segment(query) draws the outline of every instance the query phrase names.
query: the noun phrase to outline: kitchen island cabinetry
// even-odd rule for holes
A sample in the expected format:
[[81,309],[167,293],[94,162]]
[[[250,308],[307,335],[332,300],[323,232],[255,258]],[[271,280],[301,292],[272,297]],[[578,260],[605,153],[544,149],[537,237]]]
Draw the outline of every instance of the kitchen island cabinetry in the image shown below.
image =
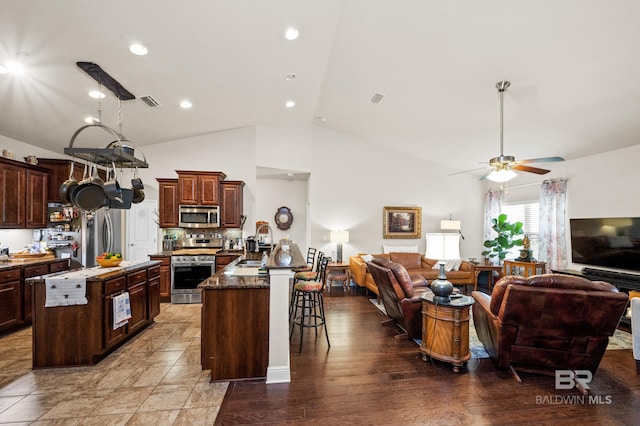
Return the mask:
[[216,205],[220,205],[220,197],[219,192],[220,182],[226,178],[225,174],[221,172],[189,171],[177,171],[178,177],[178,193],[179,205],[203,206]]
[[179,224],[179,215],[178,211],[179,207],[178,190],[178,179],[171,179],[157,178],[159,185],[159,222],[158,224],[160,228],[177,228]]
[[228,228],[240,228],[242,224],[241,221],[241,217],[243,214],[243,192],[244,182],[240,181],[223,181],[220,183],[221,197],[221,226]]
[[45,228],[47,223],[47,211],[48,171],[43,168],[0,157],[0,228],[12,229],[33,228]]
[[[86,304],[63,306],[45,307],[47,292],[44,278],[35,278],[29,281],[34,285],[33,309],[33,368],[60,367],[91,365],[100,361],[116,348],[152,323],[155,316],[148,314],[159,312],[159,298],[150,297],[149,283],[158,277],[157,271],[158,262],[149,261],[133,263],[125,267],[111,268],[89,268],[97,273],[86,279]],[[128,324],[114,330],[113,298],[124,291],[129,291],[132,318]],[[151,302],[158,306],[150,306]]]

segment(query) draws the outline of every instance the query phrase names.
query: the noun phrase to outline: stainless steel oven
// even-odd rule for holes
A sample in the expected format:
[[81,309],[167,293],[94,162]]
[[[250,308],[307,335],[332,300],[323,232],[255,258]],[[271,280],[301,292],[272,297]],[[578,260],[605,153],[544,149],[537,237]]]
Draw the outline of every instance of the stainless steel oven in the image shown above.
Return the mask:
[[180,255],[171,257],[171,303],[201,303],[201,290],[197,288],[199,284],[214,274],[215,274],[215,256],[211,255]]

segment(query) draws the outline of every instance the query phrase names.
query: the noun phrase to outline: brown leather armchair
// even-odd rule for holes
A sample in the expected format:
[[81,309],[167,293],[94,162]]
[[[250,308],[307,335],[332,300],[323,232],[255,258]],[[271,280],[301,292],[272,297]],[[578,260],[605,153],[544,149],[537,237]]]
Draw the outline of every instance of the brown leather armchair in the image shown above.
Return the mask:
[[593,282],[580,277],[556,274],[546,274],[529,277],[508,276],[499,280],[495,286],[491,297],[478,291],[471,292],[476,301],[473,307],[473,321],[479,338],[498,367],[510,369],[516,380],[520,380],[515,370],[552,374],[558,369],[589,370],[595,374],[607,346],[610,337],[614,332],[627,304],[628,296],[609,283],[598,281]]
[[421,295],[426,292],[430,292],[426,280],[420,275],[411,276],[403,266],[384,257],[374,257],[371,262],[367,262],[367,267],[377,286],[388,317],[406,332],[394,337],[402,337],[407,336],[413,339],[422,339],[422,321],[421,310],[422,304]]

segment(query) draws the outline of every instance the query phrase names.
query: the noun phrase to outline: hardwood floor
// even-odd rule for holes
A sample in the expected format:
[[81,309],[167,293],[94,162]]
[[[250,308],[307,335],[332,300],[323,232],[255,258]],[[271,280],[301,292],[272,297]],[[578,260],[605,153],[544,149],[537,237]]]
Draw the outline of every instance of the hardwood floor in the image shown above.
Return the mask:
[[266,385],[262,382],[238,382],[230,383],[215,424],[370,424],[405,425],[446,424],[451,425],[566,424],[631,425],[640,424],[640,376],[636,376],[635,365],[631,350],[616,350],[607,352],[591,385],[591,394],[599,404],[591,403],[576,390],[556,390],[553,377],[522,373],[524,385],[518,385],[506,371],[498,370],[490,359],[471,359],[459,374],[453,373],[449,364],[422,361],[417,344],[405,339],[393,339],[394,329],[379,324],[384,318],[363,294],[344,295],[339,289],[333,289],[330,296],[325,296],[325,306],[331,347],[328,351],[324,333],[305,333],[302,352],[298,354],[299,334],[295,331],[291,343],[291,383]]

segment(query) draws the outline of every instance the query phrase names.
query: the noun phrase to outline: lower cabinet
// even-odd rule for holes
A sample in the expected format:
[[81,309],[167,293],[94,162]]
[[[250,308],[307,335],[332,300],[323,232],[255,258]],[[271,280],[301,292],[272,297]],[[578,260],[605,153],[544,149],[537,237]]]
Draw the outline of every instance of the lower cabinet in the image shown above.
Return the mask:
[[230,263],[237,259],[240,255],[238,254],[226,254],[224,255],[216,255],[215,258],[216,266],[215,268],[216,272],[220,271]]
[[[150,260],[155,261],[160,261],[161,263],[158,269],[159,281],[159,292],[160,302],[170,302],[171,298],[171,256],[166,256],[152,255],[149,256]],[[153,272],[152,273],[150,268],[150,273],[149,277],[151,277]]]
[[114,347],[118,344],[125,338],[127,329],[126,325],[118,328],[114,330],[114,318],[113,299],[117,296],[123,293],[126,287],[126,277],[119,277],[104,282],[104,289],[105,295],[103,301],[103,321],[104,349],[108,350]]
[[149,310],[148,314],[149,318],[153,318],[160,313],[160,276],[149,278],[148,285],[148,306]]
[[131,311],[131,318],[129,322],[128,329],[130,333],[134,333],[147,324],[147,288],[146,281],[128,288]]
[[17,326],[22,322],[21,317],[21,284],[20,280],[1,283],[0,286],[0,330],[8,329]]

